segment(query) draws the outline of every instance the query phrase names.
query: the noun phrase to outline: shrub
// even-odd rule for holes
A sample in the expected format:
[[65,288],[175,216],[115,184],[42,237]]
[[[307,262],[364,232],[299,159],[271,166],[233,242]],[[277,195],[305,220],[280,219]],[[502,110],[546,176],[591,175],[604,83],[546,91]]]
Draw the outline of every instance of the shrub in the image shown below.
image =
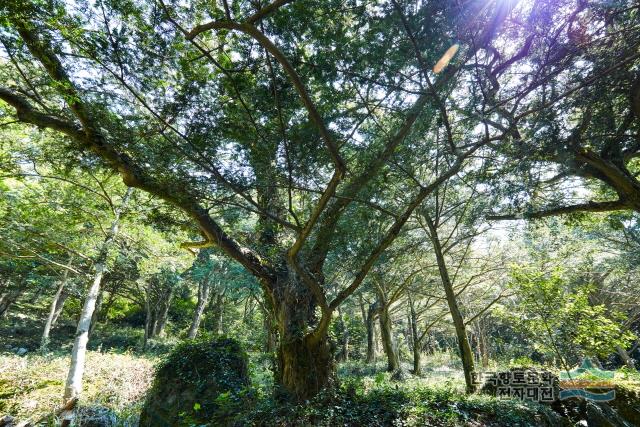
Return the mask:
[[216,425],[226,425],[230,418],[244,407],[250,394],[247,355],[236,340],[221,337],[210,340],[190,340],[177,345],[157,369],[153,385],[147,396],[140,420],[140,426],[154,427],[199,425],[209,423]]

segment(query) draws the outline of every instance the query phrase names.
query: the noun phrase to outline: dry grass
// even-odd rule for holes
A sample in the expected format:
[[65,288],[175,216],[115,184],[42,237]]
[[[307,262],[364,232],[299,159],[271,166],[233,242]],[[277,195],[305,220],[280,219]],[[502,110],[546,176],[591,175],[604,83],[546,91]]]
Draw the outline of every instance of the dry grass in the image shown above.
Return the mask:
[[[64,383],[69,365],[69,356],[60,354],[41,355],[37,354],[29,354],[22,357],[14,355],[0,355],[0,414],[8,414],[20,420],[38,420],[51,414],[62,402]],[[135,416],[146,391],[151,383],[155,359],[128,354],[104,353],[89,351],[87,355],[87,363],[84,378],[84,388],[80,403],[83,408],[101,408],[118,418]]]

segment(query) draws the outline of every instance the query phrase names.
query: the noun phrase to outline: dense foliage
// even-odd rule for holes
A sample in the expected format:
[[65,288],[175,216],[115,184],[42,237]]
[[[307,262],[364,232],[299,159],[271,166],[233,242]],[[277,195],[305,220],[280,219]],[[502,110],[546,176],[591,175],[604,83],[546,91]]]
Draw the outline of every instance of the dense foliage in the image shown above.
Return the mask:
[[[259,424],[262,412],[281,425],[289,415],[304,423],[372,423],[364,419],[379,417],[382,423],[460,423],[470,412],[475,423],[509,423],[498,403],[473,401],[477,372],[517,365],[544,365],[546,369],[567,371],[587,359],[606,368],[635,372],[640,330],[640,23],[640,7],[632,0],[272,0],[78,0],[5,0],[0,7],[0,332],[5,351],[17,357],[72,357],[64,389],[64,407],[48,412],[70,423],[78,416],[93,351],[127,351],[133,358],[165,357],[158,374],[167,378],[187,370],[202,379],[223,376],[224,358],[205,343],[213,337],[249,354],[249,372],[226,401],[214,396],[179,410],[203,423],[241,411],[231,402],[241,389],[262,397],[245,415]],[[373,391],[354,385],[358,378],[380,375],[378,359],[398,384],[433,380],[444,372],[455,391],[446,396],[420,383],[414,389]],[[310,414],[329,397],[334,413]],[[536,421],[541,411],[529,408],[523,411]],[[189,394],[200,386],[184,379]],[[444,408],[459,402],[454,415]]]

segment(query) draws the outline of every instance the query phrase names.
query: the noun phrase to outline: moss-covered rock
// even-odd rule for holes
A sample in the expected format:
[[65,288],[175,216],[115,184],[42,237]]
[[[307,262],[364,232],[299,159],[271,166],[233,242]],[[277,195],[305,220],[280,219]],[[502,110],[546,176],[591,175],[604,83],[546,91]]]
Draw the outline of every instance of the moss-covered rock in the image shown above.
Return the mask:
[[140,427],[184,426],[208,424],[215,425],[225,425],[230,418],[245,405],[249,383],[247,356],[237,341],[227,338],[218,338],[211,340],[203,340],[187,341],[177,346],[160,365],[157,369],[153,385],[147,395],[140,420]]

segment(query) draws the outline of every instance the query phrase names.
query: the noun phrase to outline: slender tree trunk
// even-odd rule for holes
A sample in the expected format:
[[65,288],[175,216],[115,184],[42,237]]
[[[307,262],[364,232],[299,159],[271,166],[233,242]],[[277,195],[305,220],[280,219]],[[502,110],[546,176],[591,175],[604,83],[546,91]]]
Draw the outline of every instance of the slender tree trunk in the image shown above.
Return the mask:
[[115,301],[119,287],[117,286],[112,287],[114,288],[110,288],[109,294],[107,299],[99,313],[97,319],[102,322],[106,322],[108,318],[108,314]]
[[56,313],[57,311],[59,313],[62,309],[62,305],[64,302],[63,296],[64,292],[64,288],[66,284],[67,272],[66,270],[63,278],[60,283],[54,296],[51,303],[49,313],[46,321],[41,339],[41,349],[46,350],[49,342],[50,331],[53,325],[56,318],[57,318]]
[[4,317],[5,313],[8,308],[8,303],[7,305],[8,298],[8,294],[7,292],[3,292],[1,293],[0,294],[0,317]]
[[151,314],[149,320],[149,324],[148,339],[152,339],[156,337],[157,323],[157,309],[151,308]]
[[379,306],[377,303],[374,303],[369,306],[366,319],[367,341],[367,350],[365,363],[373,363],[375,359],[375,319],[378,314],[378,310]]
[[123,198],[122,204],[116,209],[115,216],[110,229],[105,240],[102,245],[94,264],[95,272],[93,281],[87,293],[82,310],[71,355],[71,363],[65,387],[64,398],[65,401],[76,398],[80,395],[82,388],[82,380],[84,371],[87,345],[91,320],[100,289],[100,284],[103,277],[109,250],[118,232],[121,215],[129,200],[134,188],[128,188]]
[[391,320],[388,311],[388,307],[384,306],[381,310],[379,317],[379,322],[383,347],[386,355],[388,364],[387,369],[391,373],[400,369],[400,363],[397,348],[393,338]]
[[349,331],[343,317],[341,310],[338,307],[338,321],[340,325],[341,332],[340,337],[340,344],[341,346],[340,351],[338,354],[337,361],[348,361],[349,357]]
[[347,362],[349,361],[350,345],[350,333],[345,323],[343,349],[342,355],[343,361]]
[[212,331],[215,335],[221,333],[222,326],[222,322],[224,299],[224,293],[220,292],[217,292],[215,298],[213,306],[211,307],[212,311]]
[[53,316],[51,320],[51,328],[53,328],[56,324],[63,310],[66,301],[70,295],[71,294],[67,291],[63,291],[58,300],[55,309]]
[[380,353],[380,334],[378,322],[374,322],[373,331],[374,356],[375,361]]
[[149,340],[154,329],[154,325],[152,324],[152,320],[153,314],[151,306],[151,285],[147,284],[145,288],[145,321],[144,332],[143,347],[143,351],[146,351]]
[[278,372],[279,366],[276,354],[278,346],[277,335],[277,326],[274,317],[273,311],[270,305],[270,298],[266,291],[263,299],[264,303],[257,298],[255,298],[263,318],[263,325],[265,333],[264,352],[268,358],[275,382],[279,380],[280,376]]
[[209,282],[209,278],[208,276],[199,283],[198,290],[198,298],[196,307],[194,313],[194,317],[190,328],[188,334],[188,338],[192,339],[196,338],[203,314],[208,303],[211,290],[211,287]]
[[478,322],[478,334],[481,357],[482,368],[487,368],[489,365],[489,352],[487,336],[483,321],[481,318]]
[[359,301],[359,305],[361,313],[362,321],[366,329],[367,319],[367,311],[365,303],[361,294],[358,295]]
[[[413,346],[413,339],[409,320],[407,317],[407,320],[406,324],[403,320],[402,325],[404,341],[406,345],[408,350],[412,350]],[[401,353],[400,346],[399,344],[398,347],[399,354]]]
[[387,369],[390,372],[394,372],[401,369],[396,344],[393,338],[392,325],[388,309],[389,309],[389,305],[386,300],[381,290],[377,289],[377,293],[379,308],[379,323],[381,334],[381,339],[384,351],[387,357],[388,364]]
[[[97,325],[99,315],[102,309],[103,302],[104,298],[104,290],[101,289],[99,293],[97,298],[95,308],[91,320],[89,331],[89,339],[92,336]],[[100,286],[102,289],[102,284]]]
[[456,332],[460,355],[462,361],[465,379],[467,393],[471,393],[475,391],[475,385],[473,381],[473,376],[475,369],[473,354],[468,340],[465,323],[457,302],[455,293],[450,278],[435,225],[429,217],[425,214],[425,218],[430,231],[430,236],[434,249],[441,279],[444,288],[447,301]]
[[168,315],[170,307],[173,297],[173,288],[170,288],[165,296],[161,302],[156,318],[156,322],[154,332],[154,336],[161,337],[165,337],[165,330],[168,319]]
[[420,376],[422,374],[421,369],[421,346],[422,344],[418,332],[417,320],[417,316],[413,300],[409,294],[409,320],[411,331],[412,340],[413,360],[413,371],[414,375]]

